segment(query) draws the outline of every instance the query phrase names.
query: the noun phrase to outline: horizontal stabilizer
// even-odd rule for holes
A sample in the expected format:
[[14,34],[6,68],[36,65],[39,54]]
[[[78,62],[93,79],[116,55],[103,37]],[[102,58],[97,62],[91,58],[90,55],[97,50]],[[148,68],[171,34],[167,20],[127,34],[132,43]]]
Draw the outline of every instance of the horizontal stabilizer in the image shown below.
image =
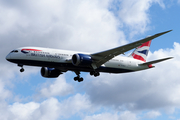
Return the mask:
[[172,57],[167,57],[169,58],[160,59],[148,62],[140,64],[138,65],[149,65],[153,64],[164,61],[170,59],[174,58]]

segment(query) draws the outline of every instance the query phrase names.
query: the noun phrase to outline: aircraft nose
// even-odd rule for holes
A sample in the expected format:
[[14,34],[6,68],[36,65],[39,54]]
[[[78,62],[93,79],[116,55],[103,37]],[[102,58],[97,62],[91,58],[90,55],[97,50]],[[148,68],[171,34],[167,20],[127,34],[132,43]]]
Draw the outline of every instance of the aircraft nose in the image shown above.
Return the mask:
[[9,61],[10,61],[11,57],[11,55],[9,53],[6,57],[6,60]]

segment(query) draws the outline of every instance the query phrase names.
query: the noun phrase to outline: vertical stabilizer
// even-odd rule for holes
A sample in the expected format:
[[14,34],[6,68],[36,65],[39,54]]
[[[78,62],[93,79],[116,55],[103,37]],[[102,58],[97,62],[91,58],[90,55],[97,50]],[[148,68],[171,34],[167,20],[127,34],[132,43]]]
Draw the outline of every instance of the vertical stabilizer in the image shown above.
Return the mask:
[[142,44],[141,46],[137,47],[129,57],[133,57],[132,58],[146,62],[146,60],[149,50],[151,44],[151,40],[147,42]]

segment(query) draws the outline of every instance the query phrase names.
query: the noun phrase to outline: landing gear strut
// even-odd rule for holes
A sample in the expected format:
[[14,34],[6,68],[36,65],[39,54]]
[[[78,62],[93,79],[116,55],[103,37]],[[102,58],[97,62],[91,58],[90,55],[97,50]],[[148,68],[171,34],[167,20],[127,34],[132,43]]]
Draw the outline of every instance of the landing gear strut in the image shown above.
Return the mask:
[[81,78],[80,76],[80,72],[78,71],[79,72],[75,72],[77,76],[78,77],[74,77],[74,80],[80,82],[84,81],[83,80],[82,76]]
[[24,72],[24,69],[22,64],[18,64],[19,67],[21,67],[20,72]]

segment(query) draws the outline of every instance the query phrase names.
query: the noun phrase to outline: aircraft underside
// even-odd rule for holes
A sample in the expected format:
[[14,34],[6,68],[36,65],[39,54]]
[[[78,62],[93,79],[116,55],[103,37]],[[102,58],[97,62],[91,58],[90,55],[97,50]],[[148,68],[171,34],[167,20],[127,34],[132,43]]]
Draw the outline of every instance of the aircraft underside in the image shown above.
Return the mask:
[[[69,70],[71,71],[88,72],[95,71],[90,67],[79,67],[75,66],[71,63],[65,63],[49,62],[42,61],[28,60],[20,60],[14,59],[16,60],[11,60],[11,62],[18,64],[20,67],[24,65],[33,66],[44,67],[55,68],[61,70],[63,71],[61,72],[65,72]],[[97,69],[95,70],[98,72],[116,73],[120,73],[133,72],[133,70],[124,69],[120,68],[116,68],[104,67],[102,66]]]
[[[91,74],[89,75],[94,75],[96,77],[100,75],[100,72],[111,73],[120,73],[135,72],[132,70],[117,68],[104,67],[102,66],[95,70],[90,67],[81,67],[75,66],[71,63],[65,63],[49,62],[42,61],[30,60],[23,60],[11,59],[11,62],[16,63],[20,68],[21,66],[20,72],[24,72],[24,70],[23,66],[26,65],[31,66],[35,66],[42,67],[41,71],[42,73],[42,69],[45,67],[58,69],[60,72],[57,77],[61,74],[62,74],[62,72],[70,71],[74,71],[76,73],[77,77],[74,77],[74,80],[80,82],[84,80],[82,79],[84,78],[80,77],[80,72],[88,72]],[[44,77],[49,77],[47,76],[43,76],[43,74],[40,74]]]

